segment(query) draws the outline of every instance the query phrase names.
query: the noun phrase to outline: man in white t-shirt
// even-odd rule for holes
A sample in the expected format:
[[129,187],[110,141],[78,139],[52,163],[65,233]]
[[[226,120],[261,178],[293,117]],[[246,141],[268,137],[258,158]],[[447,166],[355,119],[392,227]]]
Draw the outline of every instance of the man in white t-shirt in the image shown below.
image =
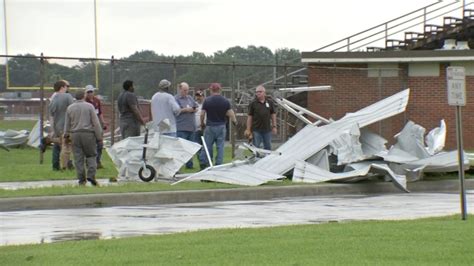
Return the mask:
[[192,112],[195,110],[191,107],[187,108],[181,108],[176,101],[175,97],[169,93],[169,89],[172,83],[165,79],[160,81],[158,88],[160,90],[152,96],[150,107],[150,112],[155,130],[159,130],[159,125],[163,120],[168,119],[169,121],[169,129],[160,131],[161,134],[177,137],[176,119],[175,117],[181,113],[179,112]]

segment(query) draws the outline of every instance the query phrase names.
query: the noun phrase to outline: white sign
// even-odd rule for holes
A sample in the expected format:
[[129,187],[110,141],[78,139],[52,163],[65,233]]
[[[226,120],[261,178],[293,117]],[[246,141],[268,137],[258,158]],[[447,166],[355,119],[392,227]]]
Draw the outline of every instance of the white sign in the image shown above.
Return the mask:
[[447,84],[448,100],[448,104],[452,106],[465,106],[466,104],[465,76],[465,71],[464,67],[447,67]]

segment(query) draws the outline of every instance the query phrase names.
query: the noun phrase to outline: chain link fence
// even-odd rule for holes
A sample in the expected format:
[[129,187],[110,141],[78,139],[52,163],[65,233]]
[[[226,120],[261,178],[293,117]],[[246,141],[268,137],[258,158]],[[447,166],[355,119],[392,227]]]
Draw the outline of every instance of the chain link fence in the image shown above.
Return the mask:
[[[1,119],[23,118],[44,121],[48,119],[47,114],[48,99],[52,93],[52,86],[58,79],[64,79],[70,82],[72,90],[91,84],[98,89],[96,93],[103,101],[105,119],[110,128],[118,128],[118,113],[116,109],[116,98],[122,90],[122,83],[126,80],[134,80],[135,94],[139,97],[141,110],[144,116],[149,118],[149,101],[157,89],[160,79],[167,79],[172,82],[173,94],[177,93],[177,83],[186,82],[190,85],[190,96],[199,89],[209,96],[208,85],[216,81],[222,84],[222,95],[229,99],[237,116],[238,126],[230,129],[228,138],[233,144],[246,141],[243,133],[246,125],[248,106],[255,96],[255,88],[263,83],[270,101],[281,96],[328,119],[338,119],[348,112],[356,111],[368,105],[393,94],[407,87],[406,73],[402,69],[373,67],[366,68],[289,65],[265,65],[226,63],[181,62],[177,60],[170,62],[148,61],[140,58],[132,60],[83,58],[58,58],[30,56],[1,56],[8,59],[7,64],[0,66],[0,88],[2,92],[0,99],[0,107]],[[288,139],[305,126],[304,122],[280,107],[275,103],[277,114],[278,134],[273,136],[274,148]],[[385,120],[369,127],[389,140],[407,119],[404,115]],[[280,91],[284,88],[305,87],[309,85],[331,85],[331,90],[303,92]]]

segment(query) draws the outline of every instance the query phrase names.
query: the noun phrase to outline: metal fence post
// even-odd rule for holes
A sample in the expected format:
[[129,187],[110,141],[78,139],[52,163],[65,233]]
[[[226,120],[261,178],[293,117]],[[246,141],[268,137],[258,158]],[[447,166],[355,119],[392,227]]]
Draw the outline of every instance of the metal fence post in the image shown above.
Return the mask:
[[[43,53],[41,53],[40,64],[40,111],[39,124],[40,142],[43,138],[44,118],[44,67],[44,58]],[[40,148],[40,164],[43,164],[44,159],[44,155]],[[40,144],[45,146],[45,143]]]
[[[378,97],[377,101],[380,101],[382,98],[382,89],[383,85],[382,76],[382,69],[380,68],[378,68]],[[383,124],[382,120],[378,122],[378,132],[380,136],[383,136],[382,132],[383,128]]]
[[[230,137],[231,145],[232,159],[236,158],[235,157],[235,142],[237,130],[237,125],[234,127],[232,123],[229,123],[230,127]],[[231,90],[231,102],[233,107],[235,107],[235,61],[233,61],[232,69]]]
[[173,90],[172,92],[173,94],[177,94],[178,93],[177,88],[177,83],[176,79],[177,73],[177,69],[176,58],[174,58],[173,61],[173,77],[172,86]]
[[[287,62],[285,62],[284,67],[284,82],[285,88],[288,88],[288,67]],[[283,128],[283,134],[282,132],[283,142],[285,142],[288,138],[288,124],[289,123],[285,122],[285,124]],[[284,116],[284,120],[283,121],[288,121],[288,111],[285,110]]]
[[111,125],[111,147],[114,143],[115,137],[115,130],[116,126],[115,123],[116,119],[115,110],[115,91],[114,93],[115,87],[114,76],[115,64],[115,60],[113,55],[111,58],[111,108],[112,112]]

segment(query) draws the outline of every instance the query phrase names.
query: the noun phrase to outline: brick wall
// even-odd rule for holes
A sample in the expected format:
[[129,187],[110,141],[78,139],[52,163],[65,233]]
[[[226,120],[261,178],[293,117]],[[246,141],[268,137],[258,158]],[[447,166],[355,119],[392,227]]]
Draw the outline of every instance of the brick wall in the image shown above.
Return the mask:
[[[408,64],[399,64],[400,70],[397,77],[368,77],[367,70],[367,64],[340,65],[335,68],[330,68],[326,65],[312,65],[309,69],[309,85],[330,85],[334,88],[329,91],[312,92],[308,93],[308,109],[327,118],[340,119],[346,112],[353,112],[406,88],[410,88],[410,98],[406,112],[370,126],[373,131],[380,134],[388,140],[389,144],[393,144],[393,136],[402,129],[407,120],[411,120],[425,128],[427,132],[439,125],[441,119],[445,119],[448,129],[447,134],[446,149],[456,149],[455,112],[455,107],[447,105],[446,78],[446,70],[447,64],[440,64],[440,75],[436,77],[408,77]],[[463,133],[464,149],[474,148],[474,118],[471,114],[474,110],[474,76],[466,76],[467,106],[462,108],[463,116]]]

